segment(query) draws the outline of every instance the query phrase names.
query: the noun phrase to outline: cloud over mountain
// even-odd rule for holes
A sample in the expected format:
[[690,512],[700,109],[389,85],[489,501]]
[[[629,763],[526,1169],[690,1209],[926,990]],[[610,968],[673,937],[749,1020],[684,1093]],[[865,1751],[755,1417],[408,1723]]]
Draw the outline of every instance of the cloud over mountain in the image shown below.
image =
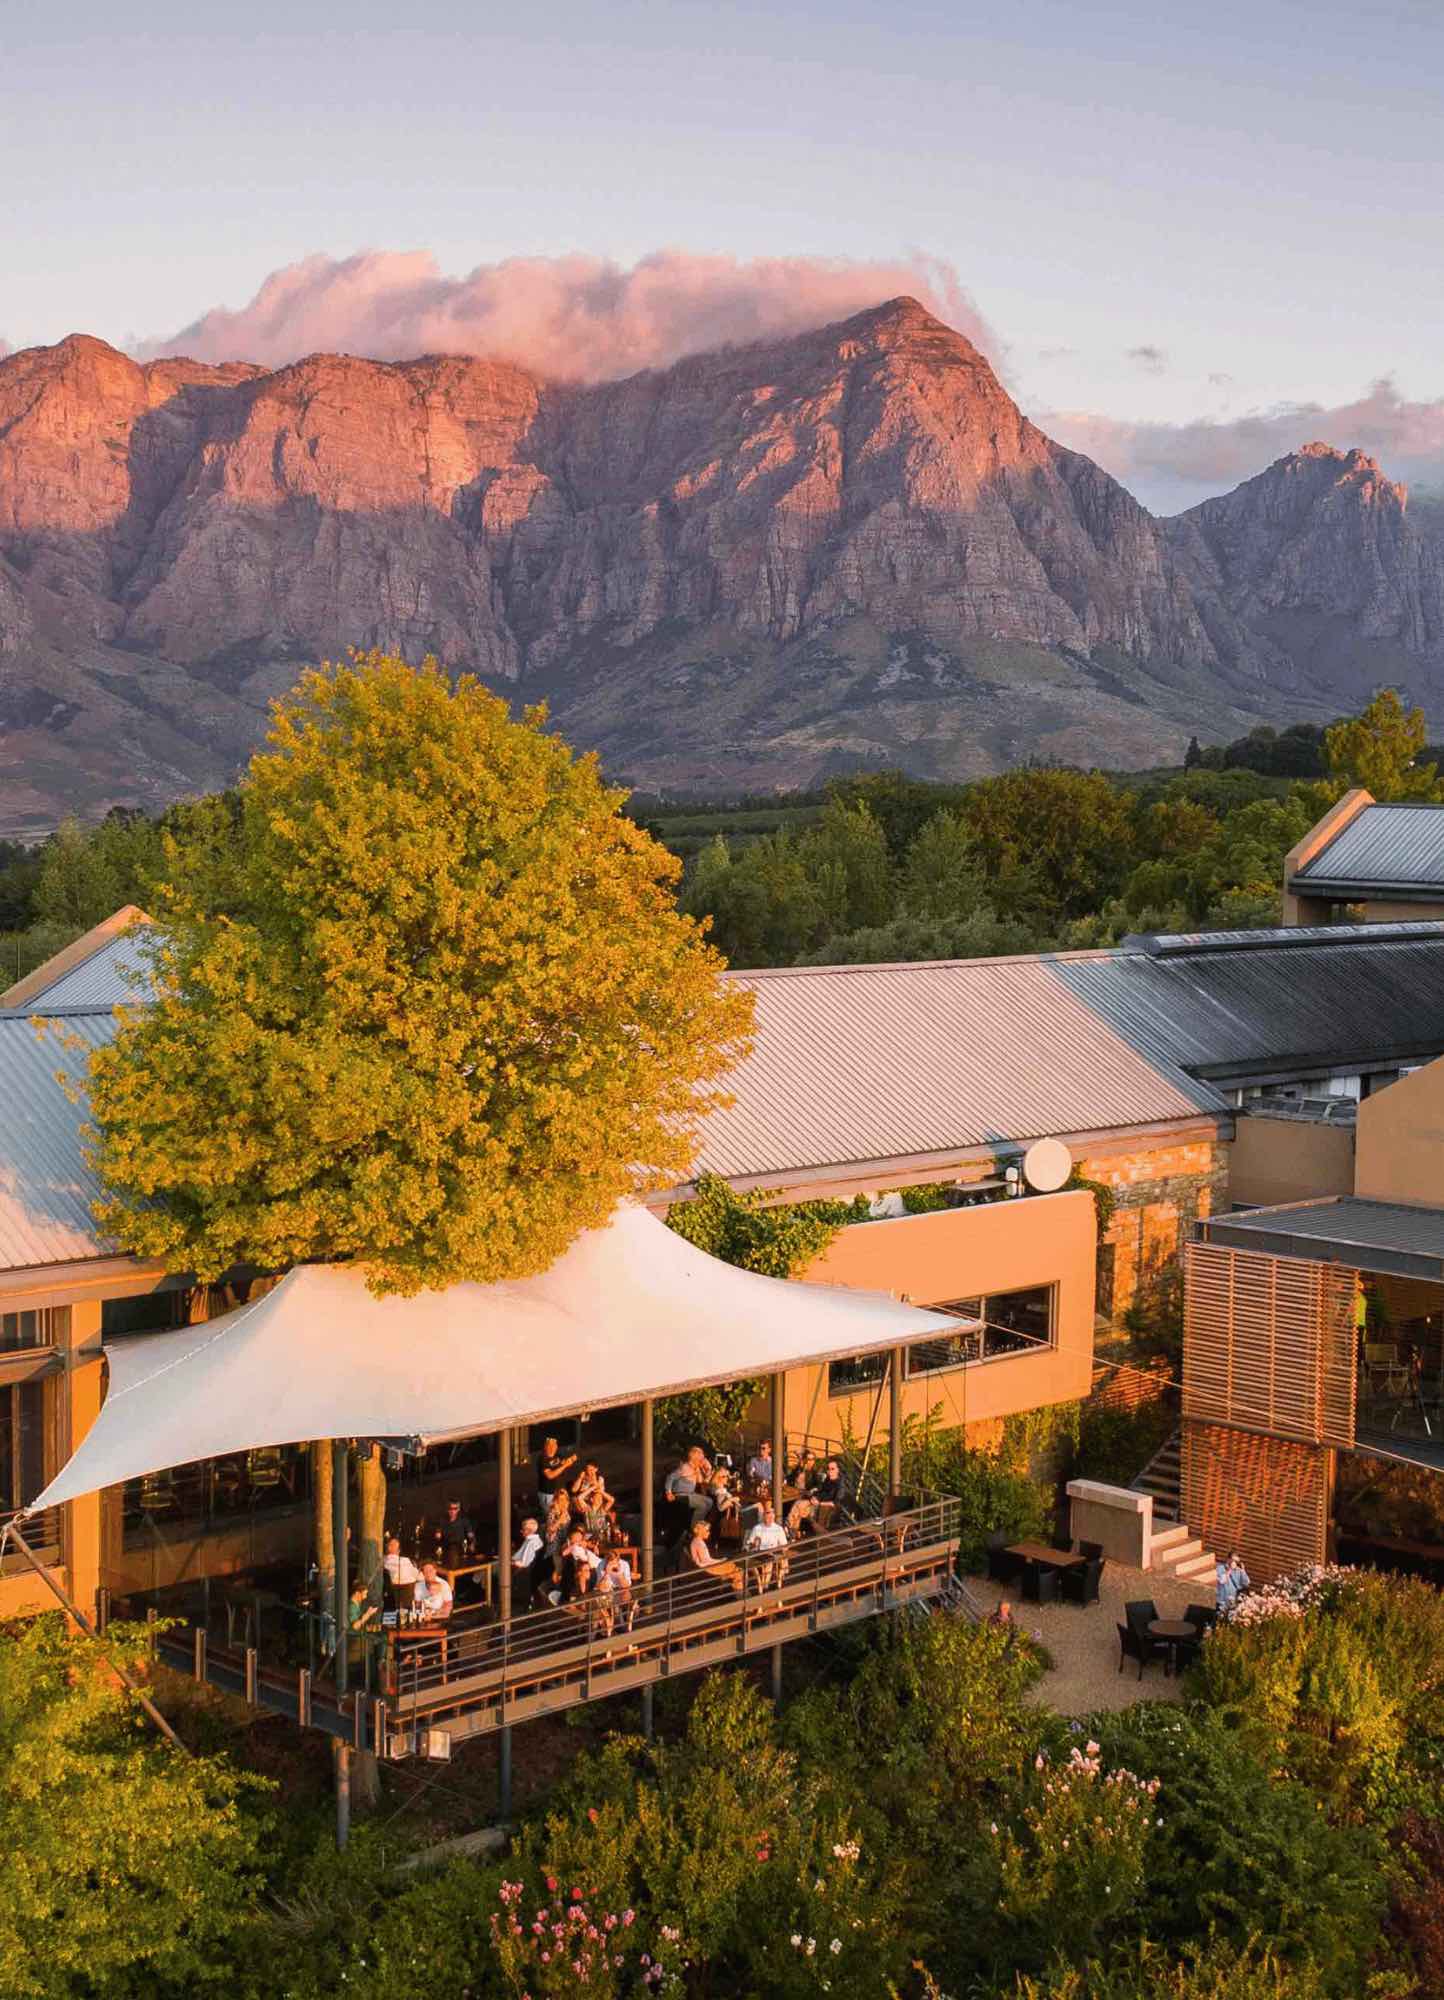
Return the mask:
[[577,381],[604,381],[727,345],[781,337],[847,316],[900,293],[909,293],[987,352],[999,347],[949,264],[921,256],[893,262],[797,257],[747,260],[662,249],[628,267],[592,255],[510,259],[448,277],[428,252],[367,251],[342,260],[316,254],[272,272],[239,310],[215,307],[170,338],[145,341],[136,350],[145,358],[182,354],[204,361],[245,360],[278,367],[318,350],[336,350],[387,361],[441,351],[512,361],[544,376]]
[[1380,460],[1389,474],[1425,490],[1444,488],[1444,398],[1416,402],[1402,397],[1390,378],[1381,378],[1354,402],[1330,408],[1317,402],[1292,402],[1234,417],[1178,424],[1127,421],[1081,412],[1051,412],[1037,418],[1057,440],[1095,459],[1155,511],[1172,512],[1228,489],[1257,472],[1261,466],[1317,436],[1345,449],[1358,447]]

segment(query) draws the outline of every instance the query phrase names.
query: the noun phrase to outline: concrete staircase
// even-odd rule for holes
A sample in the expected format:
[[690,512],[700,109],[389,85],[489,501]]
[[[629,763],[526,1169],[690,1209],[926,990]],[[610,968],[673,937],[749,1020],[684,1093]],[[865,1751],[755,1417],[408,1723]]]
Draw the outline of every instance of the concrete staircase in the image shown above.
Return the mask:
[[1186,1526],[1174,1524],[1153,1535],[1149,1544],[1149,1568],[1161,1576],[1197,1584],[1201,1587],[1206,1583],[1211,1591],[1216,1580],[1216,1557]]
[[1161,1524],[1149,1545],[1149,1567],[1161,1575],[1212,1587],[1215,1581],[1216,1558],[1181,1520],[1181,1435],[1175,1431],[1131,1484],[1132,1490],[1147,1494],[1153,1499],[1153,1519]]

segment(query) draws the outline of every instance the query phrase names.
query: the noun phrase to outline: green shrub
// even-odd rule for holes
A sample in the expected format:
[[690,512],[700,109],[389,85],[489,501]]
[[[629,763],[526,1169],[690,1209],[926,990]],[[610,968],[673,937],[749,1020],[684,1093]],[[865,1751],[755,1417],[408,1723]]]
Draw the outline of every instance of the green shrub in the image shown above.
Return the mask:
[[1329,1991],[1312,1967],[1292,1967],[1263,1944],[1239,1950],[1211,1945],[1192,1947],[1180,1959],[1151,1942],[1132,1945],[1102,1961],[1091,1961],[1080,1968],[1065,1969],[1046,1981],[1020,1977],[1014,2000],[1323,2000]]
[[1131,1409],[1086,1400],[1081,1407],[1079,1433],[1070,1476],[1126,1487],[1145,1467],[1175,1429],[1178,1418],[1170,1400],[1160,1395]]
[[1173,1949],[1214,1937],[1242,1953],[1261,1937],[1279,1959],[1295,1969],[1314,1967],[1319,1992],[1350,2000],[1363,1989],[1363,1969],[1377,1940],[1386,1896],[1383,1848],[1371,1830],[1333,1824],[1305,1785],[1280,1776],[1225,1713],[1144,1702],[1117,1714],[1095,1715],[1088,1724],[1107,1758],[1159,1782],[1156,1829],[1137,1920],[1141,1934]]

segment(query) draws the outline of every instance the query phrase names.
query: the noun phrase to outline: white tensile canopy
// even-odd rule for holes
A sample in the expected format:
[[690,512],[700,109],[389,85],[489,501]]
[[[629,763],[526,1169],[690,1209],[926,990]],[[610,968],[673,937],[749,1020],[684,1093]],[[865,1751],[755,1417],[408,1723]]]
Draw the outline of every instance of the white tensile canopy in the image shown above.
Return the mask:
[[725,1264],[696,1248],[643,1208],[628,1206],[603,1228],[583,1234],[544,1274],[515,1282],[459,1284],[409,1297],[371,1295],[357,1266],[298,1266],[266,1295],[205,1324],[108,1344],[110,1393],[76,1453],[27,1512],[167,1468],[258,1447],[348,1436],[434,1442],[640,1400],[832,1358],[880,1351],[959,1326],[957,1317],[916,1308],[883,1294],[772,1279]]

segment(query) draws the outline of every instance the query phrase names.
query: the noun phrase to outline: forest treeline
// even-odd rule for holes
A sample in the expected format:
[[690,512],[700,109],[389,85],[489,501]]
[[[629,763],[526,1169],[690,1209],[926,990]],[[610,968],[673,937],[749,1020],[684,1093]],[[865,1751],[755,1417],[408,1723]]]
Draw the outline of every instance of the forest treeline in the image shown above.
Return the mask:
[[[685,863],[679,896],[688,913],[710,920],[712,940],[739,967],[970,957],[1108,945],[1133,932],[1257,927],[1277,923],[1283,861],[1290,847],[1349,785],[1363,784],[1380,800],[1444,801],[1444,788],[1422,715],[1385,689],[1359,715],[1328,727],[1259,728],[1230,745],[1190,750],[1180,768],[1140,774],[1033,765],[968,783],[933,783],[888,770],[840,779],[821,793],[677,807],[636,794],[627,808]],[[180,808],[157,819],[119,809],[89,829],[69,820],[38,847],[0,841],[0,988],[127,903],[144,904],[164,860],[164,832]]]

